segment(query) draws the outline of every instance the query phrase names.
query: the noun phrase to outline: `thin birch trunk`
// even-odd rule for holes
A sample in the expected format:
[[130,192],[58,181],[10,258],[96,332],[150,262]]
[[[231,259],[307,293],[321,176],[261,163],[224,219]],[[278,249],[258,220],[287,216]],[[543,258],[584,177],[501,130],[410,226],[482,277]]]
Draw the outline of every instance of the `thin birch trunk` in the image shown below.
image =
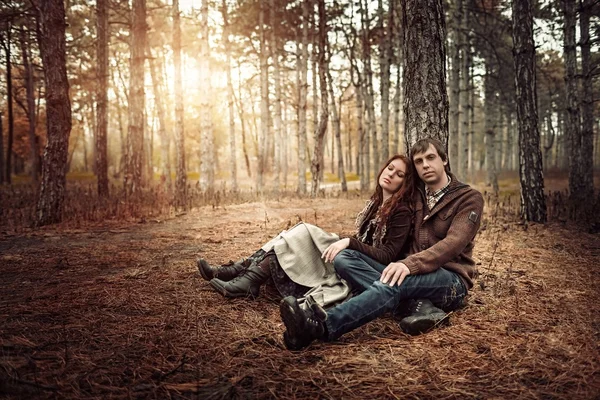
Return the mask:
[[325,8],[325,0],[318,0],[318,15],[319,19],[318,42],[319,49],[318,54],[319,78],[320,96],[321,94],[320,105],[320,112],[318,129],[315,133],[315,137],[313,157],[311,166],[312,178],[311,194],[314,198],[318,193],[322,177],[322,170],[324,169],[323,160],[323,154],[324,140],[328,124],[329,115],[328,104],[327,81],[328,62],[326,49],[327,35],[327,31],[326,26],[327,22]]
[[124,184],[128,195],[136,195],[140,193],[143,183],[142,175],[143,171],[144,133],[145,119],[144,111],[145,107],[144,76],[144,60],[146,37],[146,0],[133,0],[131,39],[130,49],[131,53],[130,64],[129,108],[126,169]]
[[171,175],[171,169],[169,161],[169,152],[170,142],[166,127],[166,112],[164,102],[164,98],[162,90],[162,81],[158,73],[156,63],[156,59],[152,54],[150,49],[148,47],[148,57],[154,94],[154,100],[158,122],[158,131],[161,142],[161,161],[160,166],[161,176],[167,184],[168,189],[170,192],[172,186]]
[[585,208],[579,211],[578,219],[584,219],[592,214],[593,209],[592,202],[588,200],[594,195],[594,139],[593,86],[592,71],[597,69],[597,65],[593,67],[590,48],[591,44],[590,35],[590,20],[592,13],[592,6],[598,8],[598,2],[590,0],[580,0],[581,7],[580,12],[581,62],[582,84],[582,95],[580,104],[582,121],[581,129],[580,150],[580,160],[579,160],[581,175],[578,177],[583,180],[579,183],[577,190],[580,190],[581,201]]
[[282,130],[282,109],[281,104],[282,98],[281,77],[279,63],[280,48],[278,39],[275,34],[276,8],[276,4],[275,0],[269,0],[270,14],[270,18],[272,26],[271,31],[271,44],[273,68],[273,75],[275,90],[275,97],[273,121],[274,149],[274,188],[275,192],[279,191],[281,176],[281,152]]
[[229,38],[230,29],[228,15],[228,6],[226,0],[222,0],[222,4],[221,11],[223,19],[223,28],[222,39],[225,47],[226,59],[227,94],[229,118],[229,164],[230,162],[229,168],[231,172],[231,179],[232,191],[236,192],[238,190],[237,173],[236,139],[235,134],[235,128],[234,93],[231,70],[231,46]]
[[259,14],[260,66],[261,109],[261,123],[258,142],[259,143],[258,156],[257,187],[257,192],[262,193],[264,184],[264,174],[266,169],[268,144],[267,144],[269,133],[269,118],[268,95],[269,88],[268,75],[268,57],[266,45],[266,41],[264,24],[265,12],[265,0],[259,0],[260,9]]
[[201,106],[200,115],[200,129],[201,137],[200,160],[200,186],[201,190],[211,193],[214,191],[214,174],[215,170],[214,147],[214,142],[212,118],[212,98],[210,52],[209,44],[208,1],[202,1],[201,14],[202,23],[200,45],[200,55],[201,87],[200,102]]
[[300,72],[299,77],[299,97],[298,118],[299,122],[298,135],[298,185],[297,189],[298,193],[303,194],[307,192],[306,183],[306,167],[307,135],[306,117],[307,115],[307,74],[308,52],[308,35],[309,13],[311,6],[311,0],[305,0],[302,4],[303,15],[302,18],[302,46],[300,58],[297,64]]
[[108,123],[108,66],[109,62],[108,51],[108,46],[110,38],[108,19],[108,0],[97,0],[97,90],[96,94],[97,104],[96,139],[95,144],[97,184],[97,189],[99,197],[106,197],[109,195],[108,177],[108,150],[107,145]]
[[6,39],[3,43],[5,52],[6,66],[6,92],[7,96],[8,130],[6,157],[6,180],[10,185],[12,182],[12,155],[13,151],[14,129],[13,102],[12,75],[11,48],[11,31],[12,29],[10,21],[6,23]]
[[31,175],[33,182],[37,183],[39,179],[39,170],[40,164],[39,151],[36,136],[36,110],[35,105],[34,82],[33,69],[29,61],[29,56],[28,51],[29,42],[27,38],[27,32],[25,26],[22,26],[20,33],[20,38],[22,54],[23,65],[25,76],[25,82],[27,102],[27,116],[29,124],[29,128],[28,133],[30,149]]
[[173,0],[172,16],[173,20],[173,45],[174,79],[175,105],[175,136],[176,170],[176,205],[179,207],[187,208],[187,179],[185,153],[184,120],[184,110],[182,86],[181,46],[181,28],[180,23],[179,0]]
[[460,92],[460,104],[461,110],[459,118],[460,125],[459,142],[458,150],[459,154],[457,169],[457,173],[460,179],[466,179],[469,166],[469,112],[471,105],[469,101],[470,98],[469,93],[470,89],[469,84],[470,80],[471,60],[471,54],[469,36],[468,32],[470,28],[469,17],[468,1],[462,0],[462,9],[461,31],[460,35],[461,61]]
[[381,150],[381,159],[384,161],[389,158],[389,113],[390,103],[389,99],[390,91],[390,83],[391,45],[391,38],[393,27],[393,11],[394,1],[389,1],[388,18],[388,22],[387,27],[384,27],[384,19],[383,0],[378,0],[378,26],[383,35],[380,44],[379,56],[380,76],[381,113],[380,128],[381,134],[379,147]]
[[[451,70],[449,86],[450,86],[449,107],[449,138],[448,142],[449,146],[449,164],[454,167],[453,171],[458,171],[460,162],[459,157],[459,145],[460,137],[459,124],[460,102],[460,85],[461,59],[460,54],[461,46],[461,33],[460,33],[462,18],[462,6],[463,0],[454,0],[451,27],[452,25],[451,35],[449,35],[451,59]],[[464,177],[459,174],[459,178]]]
[[335,137],[337,145],[338,163],[338,176],[341,181],[341,186],[342,192],[347,192],[347,184],[345,174],[343,156],[342,150],[341,129],[341,123],[340,119],[341,105],[340,103],[340,111],[339,113],[336,106],[332,80],[331,75],[329,69],[327,72],[328,76],[327,79],[329,90],[329,95],[331,104],[330,106],[332,114],[332,126],[335,133],[331,137]]

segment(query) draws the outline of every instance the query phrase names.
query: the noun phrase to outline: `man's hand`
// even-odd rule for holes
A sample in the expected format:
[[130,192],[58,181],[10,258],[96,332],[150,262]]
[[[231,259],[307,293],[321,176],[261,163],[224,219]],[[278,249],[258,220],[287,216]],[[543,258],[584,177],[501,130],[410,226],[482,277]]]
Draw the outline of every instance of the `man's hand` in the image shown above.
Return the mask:
[[322,257],[325,262],[333,262],[334,259],[339,252],[345,249],[349,246],[350,240],[349,238],[339,240],[332,244],[322,253]]
[[382,283],[387,284],[389,281],[389,286],[394,286],[394,284],[401,285],[406,276],[410,275],[410,271],[404,263],[400,262],[396,262],[394,263],[390,263],[383,271],[380,280]]

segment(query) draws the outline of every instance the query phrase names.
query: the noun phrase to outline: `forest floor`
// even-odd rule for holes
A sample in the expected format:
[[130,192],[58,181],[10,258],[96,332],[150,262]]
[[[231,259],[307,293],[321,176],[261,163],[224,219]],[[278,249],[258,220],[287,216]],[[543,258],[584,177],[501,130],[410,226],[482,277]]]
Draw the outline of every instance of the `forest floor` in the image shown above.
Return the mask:
[[303,352],[290,352],[284,348],[276,291],[265,285],[258,300],[224,300],[199,275],[194,261],[201,256],[216,264],[249,255],[267,240],[299,220],[316,224],[329,231],[350,235],[355,216],[365,201],[355,193],[346,197],[310,200],[296,199],[199,208],[171,218],[99,223],[75,229],[63,225],[15,233],[0,232],[0,398],[188,398],[211,399],[248,398],[362,399],[367,398],[458,398],[591,399],[600,397],[600,237],[558,223],[521,225],[500,207],[489,205],[474,250],[481,271],[465,308],[451,315],[451,325],[417,337],[406,336],[392,317],[379,319],[331,343],[316,342]]

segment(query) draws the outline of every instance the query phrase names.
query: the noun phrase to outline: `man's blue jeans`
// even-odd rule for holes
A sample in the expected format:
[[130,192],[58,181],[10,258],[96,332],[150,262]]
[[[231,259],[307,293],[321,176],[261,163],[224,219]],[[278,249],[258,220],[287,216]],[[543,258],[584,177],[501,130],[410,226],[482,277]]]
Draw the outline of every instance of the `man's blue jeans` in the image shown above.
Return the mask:
[[381,274],[386,266],[357,251],[346,249],[339,253],[334,260],[334,267],[338,274],[349,283],[353,289],[354,293],[359,293],[347,301],[327,311],[327,320],[325,321],[328,331],[327,340],[334,340],[346,333],[367,323],[389,312],[393,312],[402,300],[426,298],[432,301],[434,305],[446,311],[457,309],[462,303],[467,291],[462,281],[457,274],[441,268],[432,273],[420,275],[410,275],[406,277],[400,286],[384,284],[380,281]]

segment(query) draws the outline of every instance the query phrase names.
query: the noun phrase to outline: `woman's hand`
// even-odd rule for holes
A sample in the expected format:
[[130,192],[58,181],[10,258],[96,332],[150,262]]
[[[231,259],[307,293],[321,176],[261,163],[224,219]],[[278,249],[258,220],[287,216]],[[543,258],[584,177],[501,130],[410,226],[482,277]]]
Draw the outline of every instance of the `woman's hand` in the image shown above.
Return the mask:
[[332,262],[339,252],[345,249],[349,246],[350,240],[349,238],[344,238],[332,244],[322,253],[322,257],[325,262]]

